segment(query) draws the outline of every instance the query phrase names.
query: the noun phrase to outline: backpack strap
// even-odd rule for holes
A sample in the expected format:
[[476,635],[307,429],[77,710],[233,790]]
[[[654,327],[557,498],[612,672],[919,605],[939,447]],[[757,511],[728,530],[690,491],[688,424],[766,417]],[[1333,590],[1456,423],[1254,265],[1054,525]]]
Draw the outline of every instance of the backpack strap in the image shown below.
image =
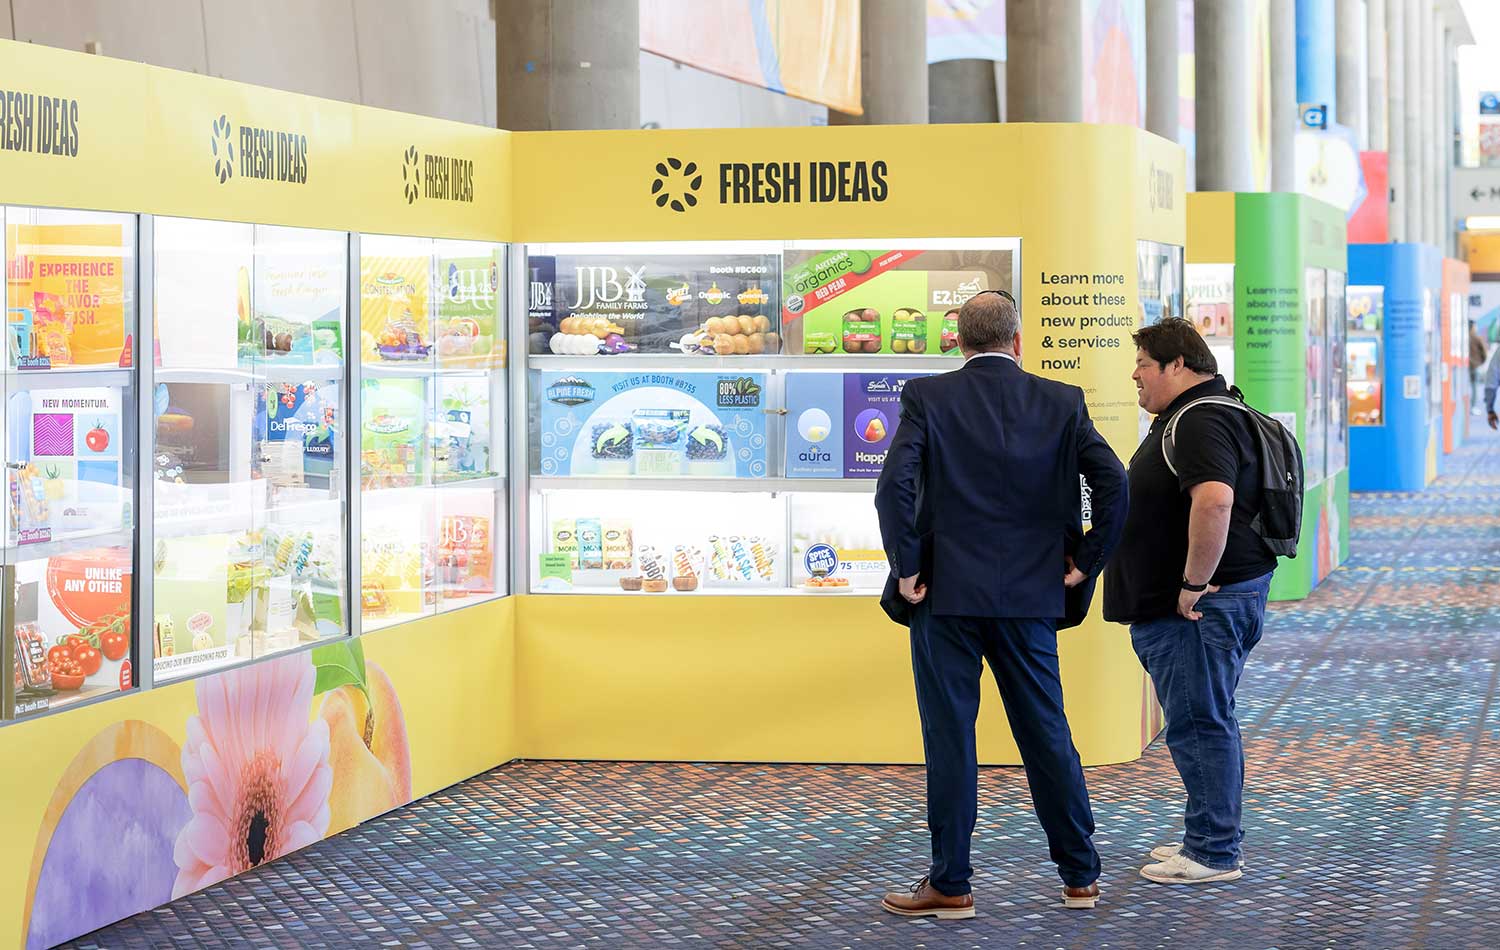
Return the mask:
[[1214,395],[1199,398],[1190,402],[1175,412],[1169,419],[1164,429],[1162,439],[1162,452],[1165,463],[1174,476],[1179,475],[1173,460],[1177,427],[1182,416],[1191,408],[1201,405],[1219,405],[1234,408],[1249,413],[1250,409],[1243,401],[1227,396]]

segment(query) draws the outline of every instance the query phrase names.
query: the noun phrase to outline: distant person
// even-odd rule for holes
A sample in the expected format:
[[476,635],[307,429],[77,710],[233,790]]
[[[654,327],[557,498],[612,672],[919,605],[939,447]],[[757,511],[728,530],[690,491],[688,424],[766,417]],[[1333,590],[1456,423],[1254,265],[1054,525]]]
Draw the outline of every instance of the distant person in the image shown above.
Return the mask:
[[1489,427],[1493,430],[1500,427],[1500,416],[1497,416],[1495,405],[1497,390],[1500,390],[1500,355],[1495,358],[1489,360],[1485,377],[1484,402]]
[[1471,400],[1474,405],[1474,412],[1479,410],[1477,397],[1479,393],[1478,382],[1479,374],[1485,363],[1488,355],[1485,339],[1478,333],[1476,324],[1472,319],[1469,323],[1469,368],[1471,383]]
[[1105,574],[1105,619],[1129,624],[1133,648],[1152,679],[1166,714],[1166,743],[1187,793],[1183,842],[1156,848],[1140,875],[1157,883],[1192,884],[1235,880],[1241,876],[1243,753],[1234,697],[1247,657],[1259,640],[1276,558],[1253,527],[1261,488],[1258,445],[1247,412],[1222,405],[1199,405],[1178,418],[1174,443],[1175,475],[1163,457],[1163,431],[1175,413],[1198,398],[1230,394],[1208,345],[1188,321],[1168,319],[1135,332],[1138,404],[1156,418],[1129,465],[1129,512],[1121,543]]
[[[932,858],[928,873],[904,892],[886,894],[882,907],[897,915],[972,918],[970,843],[977,812],[976,720],[984,660],[989,660],[1024,764],[1034,805],[1064,886],[1064,906],[1090,909],[1098,901],[1099,858],[1091,840],[1094,824],[1084,777],[1065,716],[1057,653],[1058,623],[1082,619],[1096,578],[1117,542],[1125,517],[1125,478],[1122,465],[1090,420],[1082,389],[1023,372],[1019,316],[1012,298],[991,290],[969,299],[958,313],[957,338],[966,365],[958,370],[908,381],[901,394],[901,417],[876,489],[875,504],[891,571],[881,603],[893,620],[908,625],[927,769],[927,812]],[[1081,530],[1080,474],[1092,489],[1092,531]]]

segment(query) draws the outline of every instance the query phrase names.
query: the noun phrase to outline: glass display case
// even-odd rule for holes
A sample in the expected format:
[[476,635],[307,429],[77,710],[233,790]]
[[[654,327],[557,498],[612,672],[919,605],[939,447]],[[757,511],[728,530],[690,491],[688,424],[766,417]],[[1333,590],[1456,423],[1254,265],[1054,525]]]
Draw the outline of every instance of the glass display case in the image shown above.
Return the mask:
[[349,236],[345,233],[161,217],[154,222],[155,294],[152,487],[153,539],[152,627],[157,682],[347,634],[350,630],[347,601],[348,447],[343,443],[348,402],[346,364]]
[[1232,386],[1234,379],[1234,286],[1235,268],[1233,264],[1189,263],[1184,268],[1184,294],[1187,317],[1204,337],[1216,359],[1219,371]]
[[1348,279],[1343,271],[1327,270],[1326,275],[1326,333],[1327,351],[1324,363],[1328,377],[1327,450],[1326,469],[1331,475],[1349,466],[1349,389],[1346,375],[1348,338],[1347,301],[1345,286]]
[[2,208],[6,262],[5,461],[7,510],[0,612],[6,658],[14,673],[3,689],[6,718],[25,717],[130,689],[135,685],[132,625],[136,542],[136,422],[137,224],[133,215],[12,207]]
[[[1155,324],[1166,317],[1184,317],[1184,255],[1181,247],[1143,240],[1137,240],[1137,268],[1139,305],[1138,326],[1143,327]],[[1138,440],[1144,440],[1154,419],[1144,408],[1137,408]]]
[[1020,241],[963,239],[866,242],[765,242],[543,246],[528,247],[530,524],[525,540],[531,590],[629,593],[841,592],[879,588],[888,572],[870,495],[899,421],[900,389],[912,378],[958,367],[957,309],[981,290],[1016,291]]
[[1348,418],[1350,426],[1383,426],[1384,373],[1383,354],[1384,287],[1376,285],[1351,285],[1346,290],[1347,314],[1347,366]]
[[506,257],[502,244],[363,235],[360,239],[359,415],[361,622],[365,632],[503,594],[507,575],[506,462],[507,440],[503,304]]
[[1327,362],[1327,273],[1323,268],[1309,267],[1304,270],[1305,346],[1305,411],[1303,445],[1306,484],[1313,485],[1323,480],[1327,472],[1327,438],[1330,371]]

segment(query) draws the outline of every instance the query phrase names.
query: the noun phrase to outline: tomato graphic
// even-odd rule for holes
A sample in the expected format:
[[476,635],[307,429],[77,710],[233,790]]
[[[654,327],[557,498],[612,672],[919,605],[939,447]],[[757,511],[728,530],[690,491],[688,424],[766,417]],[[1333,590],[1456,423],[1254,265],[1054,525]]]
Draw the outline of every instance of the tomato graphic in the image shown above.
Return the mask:
[[85,644],[74,649],[73,656],[82,669],[85,676],[92,676],[98,672],[101,666],[103,657],[99,650]]
[[85,435],[85,443],[90,450],[97,453],[105,451],[109,444],[109,434],[100,421],[96,421],[95,426]]
[[123,632],[107,630],[100,635],[100,650],[106,658],[112,661],[122,660],[129,648],[129,635]]

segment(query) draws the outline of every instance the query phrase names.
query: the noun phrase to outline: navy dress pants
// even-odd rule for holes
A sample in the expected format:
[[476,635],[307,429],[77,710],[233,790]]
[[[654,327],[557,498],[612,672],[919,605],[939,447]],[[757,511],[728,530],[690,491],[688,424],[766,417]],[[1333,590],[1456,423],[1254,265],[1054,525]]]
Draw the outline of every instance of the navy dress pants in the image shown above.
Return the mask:
[[913,608],[910,629],[912,657],[927,767],[927,813],[932,845],[930,884],[942,893],[954,896],[970,892],[970,841],[977,815],[977,763],[975,735],[983,661],[987,659],[998,683],[1008,720],[1023,760],[1036,814],[1048,838],[1050,854],[1066,887],[1086,887],[1100,876],[1100,861],[1091,840],[1094,823],[1082,769],[1065,716],[1058,664],[1056,622],[1049,619],[1006,619],[934,615],[926,602]]

